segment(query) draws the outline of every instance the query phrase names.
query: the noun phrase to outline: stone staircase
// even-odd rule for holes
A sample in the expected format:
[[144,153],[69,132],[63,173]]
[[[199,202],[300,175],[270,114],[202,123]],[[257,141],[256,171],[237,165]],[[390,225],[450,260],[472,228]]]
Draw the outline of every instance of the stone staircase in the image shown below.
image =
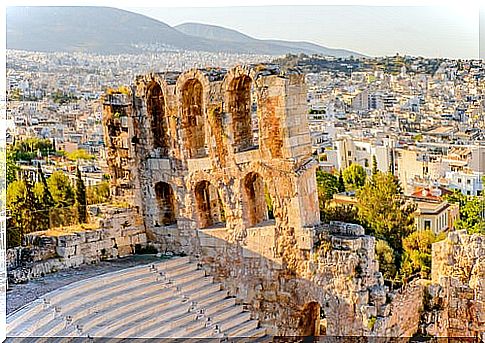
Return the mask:
[[34,337],[97,337],[120,338],[215,338],[238,337],[257,338],[266,336],[266,329],[258,327],[258,320],[252,320],[249,313],[222,289],[221,284],[216,282],[187,257],[177,257],[169,260],[131,268],[98,276],[74,283],[47,294],[17,311],[7,317],[7,337]]

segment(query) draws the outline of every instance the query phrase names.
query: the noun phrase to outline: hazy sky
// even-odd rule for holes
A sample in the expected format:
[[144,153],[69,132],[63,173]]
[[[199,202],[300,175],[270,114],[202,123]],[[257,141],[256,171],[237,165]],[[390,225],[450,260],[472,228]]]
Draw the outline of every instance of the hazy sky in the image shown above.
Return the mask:
[[299,40],[312,42],[334,48],[344,48],[370,55],[392,55],[396,53],[430,57],[477,58],[479,53],[479,14],[478,7],[465,5],[460,7],[456,5],[442,6],[359,6],[355,5],[339,6],[292,6],[228,7],[137,7],[123,6],[124,9],[146,15],[164,22],[172,26],[187,22],[196,22],[217,25],[235,29],[256,38],[271,39]]

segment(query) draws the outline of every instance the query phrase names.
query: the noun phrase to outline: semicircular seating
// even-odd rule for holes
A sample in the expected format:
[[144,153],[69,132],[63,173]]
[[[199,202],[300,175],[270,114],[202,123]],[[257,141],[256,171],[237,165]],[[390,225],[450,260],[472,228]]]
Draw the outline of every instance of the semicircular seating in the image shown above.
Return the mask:
[[241,305],[236,305],[236,299],[228,296],[227,291],[222,290],[221,284],[216,282],[187,257],[179,257],[105,274],[70,284],[47,294],[7,316],[7,337],[26,337],[26,341],[32,342],[32,337],[94,337],[117,338],[185,338],[263,337],[267,334]]

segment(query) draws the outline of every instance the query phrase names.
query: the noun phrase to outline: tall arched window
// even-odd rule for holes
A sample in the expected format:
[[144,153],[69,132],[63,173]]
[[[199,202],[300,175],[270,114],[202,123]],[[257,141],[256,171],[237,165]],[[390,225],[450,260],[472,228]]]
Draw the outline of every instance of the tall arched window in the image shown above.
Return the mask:
[[164,226],[167,225],[171,225],[176,223],[175,208],[175,199],[174,194],[172,188],[168,183],[163,182],[159,182],[155,184],[155,190],[159,213],[159,218],[157,223]]
[[165,99],[161,88],[159,84],[154,81],[150,86],[147,93],[147,110],[151,125],[151,129],[154,143],[154,148],[159,148],[161,157],[165,157],[168,156],[168,149],[169,147],[167,134],[168,130],[167,119],[165,113]]
[[232,80],[229,86],[228,93],[228,101],[229,111],[232,117],[232,127],[234,143],[235,152],[247,150],[257,145],[258,129],[257,104],[255,100],[256,99],[250,76],[243,75]]
[[265,190],[263,178],[257,173],[251,172],[243,179],[243,195],[244,219],[248,226],[253,226],[268,219],[268,208],[265,197]]
[[212,185],[207,181],[201,181],[196,185],[195,190],[196,208],[199,221],[200,228],[205,228],[216,224],[225,222],[225,215],[222,203],[217,188]]
[[206,146],[205,129],[205,122],[203,104],[203,88],[201,82],[196,79],[189,79],[184,85],[182,89],[182,128],[184,135],[185,146],[188,152],[188,158],[197,158],[207,156]]

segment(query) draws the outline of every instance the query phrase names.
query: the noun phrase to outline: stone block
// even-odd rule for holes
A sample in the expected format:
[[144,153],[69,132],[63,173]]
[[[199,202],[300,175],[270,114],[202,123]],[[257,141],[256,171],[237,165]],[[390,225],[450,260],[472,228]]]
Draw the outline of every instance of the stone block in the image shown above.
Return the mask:
[[59,246],[56,248],[56,252],[60,257],[67,258],[76,254],[76,246],[72,246],[64,247]]
[[101,231],[99,230],[91,230],[89,231],[85,231],[85,242],[89,243],[92,242],[99,241],[101,238]]

